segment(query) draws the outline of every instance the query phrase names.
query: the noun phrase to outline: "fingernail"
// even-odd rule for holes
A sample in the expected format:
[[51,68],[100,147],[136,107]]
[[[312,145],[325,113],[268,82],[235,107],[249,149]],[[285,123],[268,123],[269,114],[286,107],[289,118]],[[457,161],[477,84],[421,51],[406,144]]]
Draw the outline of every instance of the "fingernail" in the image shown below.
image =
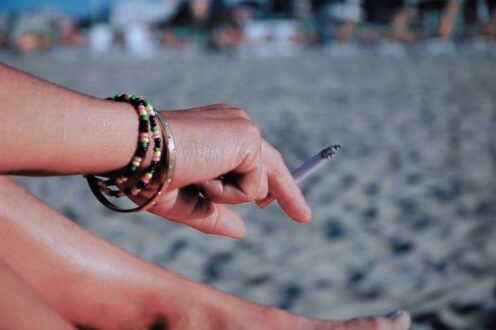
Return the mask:
[[229,236],[232,238],[238,239],[242,239],[244,237],[246,229],[244,225],[244,223],[236,221],[232,221],[230,222],[229,223]]
[[402,316],[404,312],[401,310],[394,310],[383,316],[391,320],[395,320]]
[[308,216],[309,221],[310,220],[312,216],[312,212],[310,206],[306,203],[304,203],[305,211]]

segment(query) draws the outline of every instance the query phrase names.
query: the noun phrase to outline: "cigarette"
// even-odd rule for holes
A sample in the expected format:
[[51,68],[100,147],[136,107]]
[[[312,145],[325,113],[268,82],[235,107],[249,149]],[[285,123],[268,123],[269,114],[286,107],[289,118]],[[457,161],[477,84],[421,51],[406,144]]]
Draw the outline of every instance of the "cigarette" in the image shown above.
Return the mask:
[[336,154],[338,149],[342,146],[338,144],[336,145],[332,145],[328,147],[323,149],[318,153],[306,161],[296,169],[292,171],[292,175],[297,184],[302,181],[308,176],[312,174],[329,160]]
[[[313,173],[321,167],[328,161],[336,154],[338,149],[341,148],[341,144],[335,144],[323,149],[319,152],[310,158],[294,170],[291,173],[296,183],[300,183],[307,177]],[[274,197],[269,194],[265,199],[256,204],[261,208],[265,208],[269,205],[274,201]]]

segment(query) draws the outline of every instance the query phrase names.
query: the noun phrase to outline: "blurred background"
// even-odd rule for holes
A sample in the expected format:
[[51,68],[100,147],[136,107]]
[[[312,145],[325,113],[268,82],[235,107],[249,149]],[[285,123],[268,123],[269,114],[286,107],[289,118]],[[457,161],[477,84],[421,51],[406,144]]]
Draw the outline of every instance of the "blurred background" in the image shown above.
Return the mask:
[[315,216],[312,223],[304,225],[293,224],[275,205],[262,212],[250,204],[236,207],[248,224],[247,238],[240,241],[201,235],[191,229],[144,214],[124,216],[105,210],[94,198],[81,177],[20,179],[30,190],[80,224],[129,251],[168,269],[250,300],[318,318],[343,318],[384,313],[401,307],[413,313],[414,329],[496,329],[496,20],[495,1],[349,0],[253,0],[71,1],[3,0],[0,4],[0,61],[82,92],[104,98],[124,91],[144,95],[161,109],[178,109],[220,102],[244,107],[259,125],[267,140],[279,148],[291,168],[332,142],[345,145],[331,162],[301,185]]
[[334,52],[355,52],[357,47],[373,44],[382,52],[399,53],[405,50],[396,43],[412,45],[422,43],[431,52],[453,52],[460,41],[468,41],[472,48],[483,50],[494,47],[494,43],[488,43],[496,38],[496,1],[492,0],[256,0],[158,0],[136,1],[102,0],[79,1],[73,0],[24,0],[14,1],[4,0],[0,5],[0,49],[24,53],[39,51],[60,51],[70,49],[89,49],[93,55],[124,50],[135,56],[150,57],[164,49],[177,50],[192,48],[247,53],[251,55],[268,56],[273,55],[288,56],[303,49],[318,46],[334,46]]

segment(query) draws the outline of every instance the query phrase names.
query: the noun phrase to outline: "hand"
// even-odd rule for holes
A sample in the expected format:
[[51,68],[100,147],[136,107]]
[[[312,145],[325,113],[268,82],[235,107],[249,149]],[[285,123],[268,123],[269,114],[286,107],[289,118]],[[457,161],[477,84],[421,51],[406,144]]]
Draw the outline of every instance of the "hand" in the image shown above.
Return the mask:
[[242,109],[223,104],[217,104],[180,111],[168,111],[165,115],[173,132],[177,149],[175,170],[172,181],[167,190],[149,211],[165,218],[188,225],[205,233],[241,238],[244,234],[245,228],[242,219],[225,205],[252,202],[264,199],[269,193],[276,198],[283,209],[290,217],[299,222],[310,222],[311,212],[300,190],[295,183],[280,154],[263,139],[257,126]]

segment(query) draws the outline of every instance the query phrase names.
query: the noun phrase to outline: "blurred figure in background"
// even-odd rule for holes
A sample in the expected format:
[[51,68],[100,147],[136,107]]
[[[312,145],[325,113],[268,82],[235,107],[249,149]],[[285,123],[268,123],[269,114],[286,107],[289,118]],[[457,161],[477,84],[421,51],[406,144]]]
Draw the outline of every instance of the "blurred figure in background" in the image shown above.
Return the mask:
[[302,22],[295,17],[308,16],[304,8],[300,5],[294,6],[295,2],[289,2],[285,3],[277,1],[273,2],[269,2],[265,5],[261,5],[254,1],[245,1],[241,8],[241,13],[237,10],[238,24],[242,37],[240,45],[242,54],[259,57],[273,57],[271,56],[283,57],[290,56],[296,53],[306,41],[302,27]]
[[14,21],[13,19],[11,28],[9,28],[11,23],[7,16],[5,20],[0,19],[0,39],[2,38],[2,33],[7,33],[4,38],[7,38],[6,42],[22,53],[26,53],[36,51],[49,51],[54,47],[59,45],[66,46],[81,46],[86,44],[86,39],[80,31],[80,20],[73,16],[64,13],[58,10],[49,8],[20,14]]
[[121,33],[125,49],[132,55],[140,57],[148,57],[152,56],[156,53],[158,46],[158,41],[155,36],[154,29],[160,22],[169,20],[174,14],[181,0],[164,0],[159,2],[150,0],[146,1],[127,0],[118,2],[112,6],[110,18],[109,22],[111,30],[111,34],[115,33],[118,37]]
[[373,25],[368,28],[366,36],[367,39],[371,39],[373,40],[385,37],[390,37],[396,40],[411,41],[415,38],[408,32],[408,24],[412,16],[412,12],[407,8],[405,0],[363,0],[363,6],[367,23]]
[[442,39],[450,39],[453,35],[461,8],[462,0],[416,0],[411,2],[415,5],[421,27],[421,32],[424,37],[429,37],[436,36]]
[[334,40],[338,42],[347,42],[352,38],[357,25],[362,20],[362,13],[360,5],[360,0],[313,0],[312,3],[316,19],[316,27],[317,39],[319,43],[326,44]]
[[59,36],[58,39],[61,45],[70,46],[80,46],[85,45],[87,41],[85,37],[81,33],[79,30],[78,21],[74,18],[70,16],[64,16],[58,19],[56,23]]
[[450,39],[453,35],[461,8],[462,0],[364,0],[364,8],[368,22],[378,27],[373,33],[369,33],[369,39],[375,39],[386,36],[399,41],[406,41],[410,42],[422,38],[438,37],[445,40]]
[[10,43],[9,43],[10,23],[10,18],[8,15],[4,14],[0,14],[0,49],[8,47]]
[[271,14],[271,16],[288,18],[289,17],[293,17],[294,13],[294,1],[290,0],[274,0],[270,1],[270,6],[269,10]]
[[228,13],[222,16],[222,19],[218,20],[211,32],[209,45],[212,49],[221,50],[229,50],[237,48],[246,42],[245,31],[245,26],[254,20],[259,9],[257,3],[247,1],[231,7],[223,13]]
[[465,0],[463,4],[463,16],[467,31],[466,35],[470,37],[483,35],[482,36],[496,37],[496,0]]
[[11,41],[16,50],[22,53],[37,51],[46,51],[52,48],[56,38],[56,29],[55,22],[57,14],[51,11],[38,11],[40,12],[27,13],[19,16],[13,24],[11,34]]
[[[359,38],[368,41],[383,39],[406,42],[435,38],[429,44],[446,44],[456,34],[469,38],[481,36],[496,37],[496,0],[273,0],[167,0],[155,1],[119,0],[99,7],[90,14],[69,15],[56,6],[50,7],[31,7],[30,11],[20,10],[18,16],[0,15],[0,48],[11,47],[20,52],[47,51],[58,45],[67,46],[80,46],[88,44],[93,53],[102,53],[123,48],[133,55],[148,57],[154,55],[160,45],[170,49],[181,49],[188,45],[217,49],[231,50],[247,45],[264,41],[266,47],[279,43],[290,53],[304,45],[346,44],[358,32]],[[100,19],[106,8],[105,20]],[[86,18],[87,26],[80,25]]]
[[174,15],[169,19],[163,21],[160,25],[163,31],[162,41],[167,45],[171,45],[175,47],[183,47],[185,39],[191,38],[202,45],[208,44],[209,36],[212,30],[228,21],[229,15],[228,7],[223,0],[190,0],[180,3]]

